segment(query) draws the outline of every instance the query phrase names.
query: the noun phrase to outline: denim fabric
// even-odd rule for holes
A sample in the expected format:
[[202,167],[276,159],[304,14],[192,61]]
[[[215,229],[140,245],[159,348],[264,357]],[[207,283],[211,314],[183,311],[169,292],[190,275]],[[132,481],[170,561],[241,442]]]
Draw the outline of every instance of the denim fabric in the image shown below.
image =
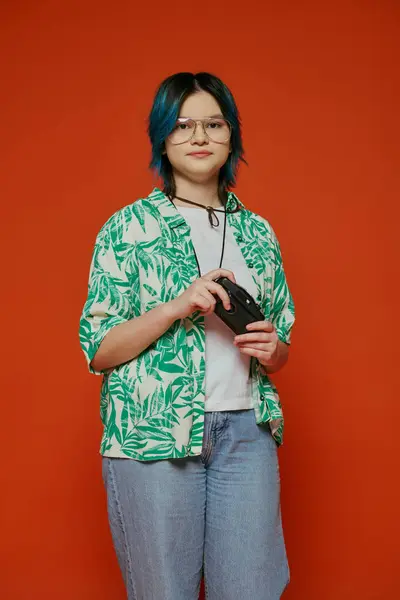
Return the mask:
[[277,445],[267,425],[257,425],[253,409],[247,410],[205,413],[205,426],[202,456],[144,462],[131,459],[103,457],[103,477],[107,493],[109,521],[115,548],[124,579],[129,600],[197,600],[203,571],[207,600],[279,600],[289,580],[289,571],[282,528],[280,505],[280,484]]

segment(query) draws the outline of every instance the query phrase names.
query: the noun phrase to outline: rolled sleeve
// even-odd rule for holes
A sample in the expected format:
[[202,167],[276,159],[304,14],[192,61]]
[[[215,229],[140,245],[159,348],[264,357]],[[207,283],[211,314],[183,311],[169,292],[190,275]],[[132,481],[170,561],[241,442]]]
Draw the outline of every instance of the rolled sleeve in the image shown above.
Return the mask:
[[276,329],[279,340],[289,345],[291,342],[291,333],[295,320],[295,309],[293,299],[289,289],[284,269],[281,251],[279,242],[274,232],[272,236],[273,244],[273,249],[275,260],[274,284],[273,288],[271,310],[271,320]]
[[[114,218],[104,225],[97,237],[90,268],[87,299],[84,305],[80,320],[79,334],[81,347],[87,361],[90,373],[101,375],[105,371],[97,371],[92,367],[91,363],[101,343],[109,331],[114,327],[131,319],[133,315],[132,304],[132,282],[131,253],[127,244],[118,240],[119,227]],[[126,267],[129,260],[129,268]]]

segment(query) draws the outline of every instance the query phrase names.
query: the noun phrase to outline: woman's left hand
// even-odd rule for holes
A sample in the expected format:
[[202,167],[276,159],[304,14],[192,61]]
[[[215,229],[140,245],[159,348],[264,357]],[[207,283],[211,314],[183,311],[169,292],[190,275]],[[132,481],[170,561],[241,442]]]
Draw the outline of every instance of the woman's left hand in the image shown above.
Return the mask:
[[276,362],[278,358],[278,337],[274,325],[268,321],[257,321],[247,325],[248,333],[235,336],[234,343],[239,349],[244,354],[256,357],[263,366],[273,366]]

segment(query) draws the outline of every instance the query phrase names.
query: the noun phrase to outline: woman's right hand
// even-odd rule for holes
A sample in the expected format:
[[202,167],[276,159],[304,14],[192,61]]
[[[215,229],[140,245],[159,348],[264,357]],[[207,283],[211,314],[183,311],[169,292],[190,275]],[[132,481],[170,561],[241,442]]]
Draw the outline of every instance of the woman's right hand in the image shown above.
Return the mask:
[[179,296],[169,303],[176,319],[185,318],[198,310],[206,317],[214,312],[216,301],[214,294],[218,295],[223,303],[226,310],[230,310],[230,302],[228,294],[222,286],[213,280],[223,276],[229,278],[234,284],[236,281],[233,272],[225,269],[214,269],[196,280]]

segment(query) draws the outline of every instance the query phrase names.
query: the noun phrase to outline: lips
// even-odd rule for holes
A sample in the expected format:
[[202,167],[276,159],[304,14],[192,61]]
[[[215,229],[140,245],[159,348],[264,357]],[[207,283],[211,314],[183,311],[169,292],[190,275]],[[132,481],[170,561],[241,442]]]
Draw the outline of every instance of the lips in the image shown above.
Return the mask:
[[188,154],[191,156],[199,156],[197,157],[204,156],[209,156],[213,153],[206,151],[200,151],[196,152],[192,152]]

